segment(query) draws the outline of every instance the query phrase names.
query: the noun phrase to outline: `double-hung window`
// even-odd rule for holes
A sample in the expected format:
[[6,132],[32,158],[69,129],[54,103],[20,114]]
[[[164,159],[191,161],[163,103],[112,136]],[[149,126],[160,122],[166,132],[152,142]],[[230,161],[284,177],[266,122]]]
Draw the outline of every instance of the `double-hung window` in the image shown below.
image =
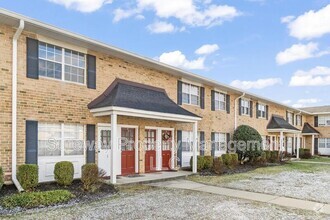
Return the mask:
[[84,155],[84,126],[79,124],[60,124],[42,123],[38,123],[38,156],[67,156],[80,155]]
[[224,133],[215,133],[214,135],[215,141],[214,139],[215,143],[215,151],[218,152],[223,152],[225,153],[227,149],[226,148],[226,134]]
[[42,42],[39,42],[39,75],[42,76],[56,79],[61,80],[73,82],[81,84],[85,84],[86,62],[86,55],[82,53]]
[[330,138],[319,138],[319,148],[324,149],[325,148],[329,148],[330,150]]
[[287,112],[287,121],[291,124],[293,125],[293,113],[291,112]]
[[186,83],[182,83],[182,103],[188,104],[195,105],[199,106],[200,104],[200,87],[190,84]]
[[321,126],[330,126],[330,115],[325,115],[323,116],[319,116],[318,119],[318,125]]
[[302,124],[302,116],[301,115],[297,115],[296,118],[296,125],[301,126]]
[[244,115],[250,115],[251,108],[250,105],[250,101],[245,99],[241,99],[241,114]]
[[215,110],[226,110],[226,94],[225,94],[218,92],[214,92]]
[[262,104],[258,104],[258,118],[266,118],[266,106]]

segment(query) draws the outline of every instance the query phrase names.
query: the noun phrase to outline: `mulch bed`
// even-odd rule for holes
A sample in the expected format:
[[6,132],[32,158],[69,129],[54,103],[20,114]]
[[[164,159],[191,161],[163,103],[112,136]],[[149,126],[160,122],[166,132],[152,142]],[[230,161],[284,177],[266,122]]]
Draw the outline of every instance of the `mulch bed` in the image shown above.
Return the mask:
[[[101,184],[99,189],[95,192],[87,192],[83,190],[81,180],[74,180],[70,186],[66,187],[60,186],[55,182],[41,183],[36,187],[35,191],[39,191],[62,190],[69,190],[76,197],[64,204],[58,204],[54,206],[63,205],[71,205],[79,203],[90,202],[113,195],[118,192],[113,185],[104,183]],[[18,193],[18,192],[14,184],[10,185],[4,185],[0,192],[0,200],[7,196],[13,195]],[[0,204],[0,214],[11,214],[26,210],[22,208],[19,208],[12,210],[3,209]]]

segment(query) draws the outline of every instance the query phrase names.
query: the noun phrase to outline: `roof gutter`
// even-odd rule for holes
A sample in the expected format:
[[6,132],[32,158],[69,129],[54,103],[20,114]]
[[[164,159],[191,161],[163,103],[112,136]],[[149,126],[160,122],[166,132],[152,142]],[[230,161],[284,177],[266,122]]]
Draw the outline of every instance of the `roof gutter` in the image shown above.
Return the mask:
[[17,65],[18,67],[17,58],[17,42],[24,28],[24,20],[20,19],[19,26],[15,33],[13,37],[13,41],[12,62],[12,180],[19,192],[23,191],[23,189],[17,179],[16,173],[17,167],[16,169],[17,163]]
[[235,111],[234,115],[235,115],[234,129],[236,130],[237,126],[237,110],[238,112],[237,107],[237,100],[238,100],[243,97],[244,97],[246,93],[244,92],[243,94],[235,99],[235,108],[234,106]]

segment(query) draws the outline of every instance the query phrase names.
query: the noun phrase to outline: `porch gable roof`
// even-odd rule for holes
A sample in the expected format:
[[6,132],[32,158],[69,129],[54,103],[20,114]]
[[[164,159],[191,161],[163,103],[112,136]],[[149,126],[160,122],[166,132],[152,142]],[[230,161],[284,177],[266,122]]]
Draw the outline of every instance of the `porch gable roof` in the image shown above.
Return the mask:
[[302,134],[318,134],[320,133],[307,122],[305,122],[302,130]]
[[298,131],[300,130],[293,126],[285,120],[282,116],[276,115],[272,115],[272,117],[270,121],[267,126],[267,129],[270,130],[287,130]]
[[88,108],[91,110],[99,109],[107,107],[118,107],[145,111],[179,115],[187,116],[197,118],[201,118],[201,117],[193,113],[186,110],[180,106],[170,99],[164,89],[151,86],[121,79],[116,79],[101,95],[88,104]]

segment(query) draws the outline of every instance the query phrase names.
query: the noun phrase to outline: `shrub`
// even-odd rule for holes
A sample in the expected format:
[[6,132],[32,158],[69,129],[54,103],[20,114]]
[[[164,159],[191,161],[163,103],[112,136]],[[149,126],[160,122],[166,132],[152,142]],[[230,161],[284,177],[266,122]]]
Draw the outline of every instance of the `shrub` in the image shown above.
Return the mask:
[[17,178],[23,189],[27,191],[33,191],[34,189],[38,184],[38,166],[34,164],[23,164],[18,167],[17,176]]
[[[204,156],[197,156],[197,171],[200,171],[204,169]],[[192,164],[193,161],[193,157],[191,157],[190,162],[190,166],[192,170],[192,166],[193,162]]]
[[311,159],[312,157],[312,153],[311,155],[310,149],[299,149],[299,157],[303,159]]
[[73,181],[74,172],[74,168],[72,163],[68,161],[62,161],[55,164],[54,174],[56,182],[60,185],[67,186],[71,185]]
[[83,189],[86,191],[95,191],[97,187],[97,185],[99,181],[99,172],[98,167],[96,164],[92,163],[88,163],[82,166],[82,175],[81,180],[83,184]]
[[228,167],[231,167],[232,162],[232,158],[230,154],[223,154],[221,155],[223,163],[223,164]]
[[264,164],[267,162],[267,153],[266,152],[262,152],[261,154],[260,161],[263,165]]
[[4,183],[4,175],[2,167],[0,167],[0,191]]
[[269,162],[270,162],[271,156],[271,151],[270,150],[267,150],[263,152],[266,154],[266,161]]
[[244,146],[239,146],[239,144],[236,144],[237,149],[236,150],[237,155],[238,153],[238,158],[240,161],[244,161],[247,157],[250,161],[259,156],[261,156],[261,151],[262,153],[261,146],[262,140],[261,136],[256,129],[246,125],[240,125],[235,131],[233,136],[233,140],[237,143],[243,143],[246,145]]
[[238,164],[238,154],[234,153],[232,153],[230,154],[231,158],[231,166],[236,167]]
[[66,190],[53,190],[55,191],[35,192],[26,192],[19,194],[15,194],[11,196],[6,197],[1,201],[3,207],[10,208],[19,207],[28,208],[32,208],[42,206],[47,206],[56,204],[66,202],[72,198],[74,198],[73,194]]
[[214,173],[218,174],[219,175],[223,173],[223,169],[224,170],[222,157],[216,157],[215,159],[214,157],[213,165],[213,169]]
[[270,162],[273,163],[278,162],[279,158],[279,151],[271,151]]
[[213,159],[214,161],[213,156],[204,156],[204,164],[203,169],[211,169],[213,166]]

